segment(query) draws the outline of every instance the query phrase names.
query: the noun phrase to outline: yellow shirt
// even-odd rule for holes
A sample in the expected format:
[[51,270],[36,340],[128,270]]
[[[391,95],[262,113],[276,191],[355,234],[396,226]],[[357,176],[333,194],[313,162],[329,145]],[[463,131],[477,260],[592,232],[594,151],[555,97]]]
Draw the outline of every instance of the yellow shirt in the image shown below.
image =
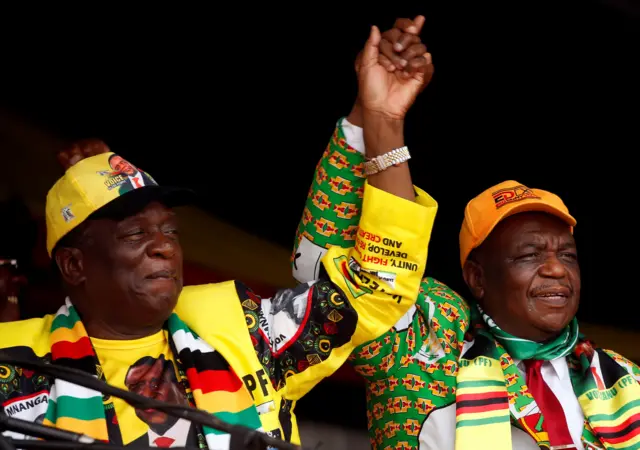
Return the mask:
[[[151,336],[134,340],[107,340],[91,338],[108,383],[115,386],[147,397],[169,402],[188,405],[188,401],[184,390],[180,382],[176,364],[167,337],[167,331],[163,330]],[[189,422],[182,419],[175,419],[157,411],[146,411],[134,409],[123,400],[111,396],[107,403],[112,403],[119,423],[124,446],[134,442],[150,446],[179,446],[194,445],[196,441],[195,430],[191,430]],[[191,438],[188,445],[187,438]]]

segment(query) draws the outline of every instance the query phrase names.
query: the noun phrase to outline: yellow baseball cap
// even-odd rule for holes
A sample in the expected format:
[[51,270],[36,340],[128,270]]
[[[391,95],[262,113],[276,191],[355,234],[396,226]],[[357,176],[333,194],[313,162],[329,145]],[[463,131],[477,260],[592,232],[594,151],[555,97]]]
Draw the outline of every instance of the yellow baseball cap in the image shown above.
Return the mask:
[[57,243],[67,234],[90,217],[114,214],[126,217],[128,212],[138,210],[151,201],[158,200],[169,206],[177,206],[190,203],[195,196],[193,191],[181,188],[161,186],[148,174],[113,152],[108,152],[85,158],[69,168],[48,192],[46,204],[47,249],[50,257]]
[[459,237],[460,254],[461,264],[463,266],[472,250],[481,245],[500,221],[516,213],[537,211],[544,212],[557,216],[568,224],[572,231],[577,222],[569,213],[568,209],[560,198],[556,195],[547,191],[529,188],[514,180],[509,180],[498,184],[486,190],[469,202],[466,207],[464,218]]

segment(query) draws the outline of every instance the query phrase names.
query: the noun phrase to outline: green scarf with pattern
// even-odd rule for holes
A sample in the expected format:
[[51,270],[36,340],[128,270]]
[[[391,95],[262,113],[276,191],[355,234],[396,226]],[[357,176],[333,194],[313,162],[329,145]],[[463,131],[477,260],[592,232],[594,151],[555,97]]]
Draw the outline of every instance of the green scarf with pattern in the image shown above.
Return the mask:
[[574,317],[570,323],[559,335],[552,339],[544,342],[536,342],[516,337],[502,330],[482,309],[478,304],[471,304],[471,313],[472,323],[479,323],[484,322],[488,328],[479,329],[479,334],[483,333],[494,338],[507,350],[511,357],[521,360],[527,360],[531,359],[548,361],[568,355],[572,351],[579,339],[579,329],[577,319]]

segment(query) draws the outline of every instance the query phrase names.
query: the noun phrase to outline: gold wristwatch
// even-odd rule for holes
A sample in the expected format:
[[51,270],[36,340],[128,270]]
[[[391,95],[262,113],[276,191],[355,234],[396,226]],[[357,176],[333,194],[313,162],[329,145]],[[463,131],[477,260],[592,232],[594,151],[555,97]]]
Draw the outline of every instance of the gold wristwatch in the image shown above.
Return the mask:
[[389,167],[397,165],[410,159],[410,156],[407,145],[402,147],[398,148],[379,156],[365,161],[364,166],[365,172],[367,176],[381,172]]

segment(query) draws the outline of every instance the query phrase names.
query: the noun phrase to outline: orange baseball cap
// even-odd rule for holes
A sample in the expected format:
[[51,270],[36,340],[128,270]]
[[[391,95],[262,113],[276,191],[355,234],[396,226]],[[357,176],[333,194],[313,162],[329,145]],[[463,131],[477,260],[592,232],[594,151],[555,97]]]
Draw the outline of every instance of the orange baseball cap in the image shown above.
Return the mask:
[[509,180],[498,184],[486,190],[470,201],[466,206],[464,218],[459,237],[460,254],[461,264],[463,266],[472,250],[481,245],[500,221],[516,213],[537,211],[544,212],[557,216],[568,224],[572,231],[577,222],[571,215],[562,200],[556,195],[547,191],[529,188],[514,180]]

